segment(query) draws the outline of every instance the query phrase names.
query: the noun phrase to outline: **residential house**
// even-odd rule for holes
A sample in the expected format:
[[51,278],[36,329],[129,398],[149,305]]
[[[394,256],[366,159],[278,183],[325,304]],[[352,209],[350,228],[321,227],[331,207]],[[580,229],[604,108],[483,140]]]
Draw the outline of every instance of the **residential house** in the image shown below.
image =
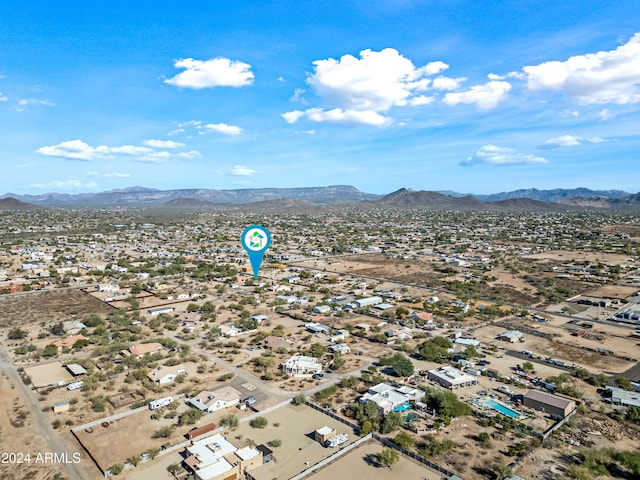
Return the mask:
[[173,382],[177,376],[183,373],[186,374],[186,370],[183,364],[172,366],[161,366],[149,373],[148,376],[149,379],[156,384],[162,385]]
[[195,396],[188,399],[187,403],[194,407],[206,412],[209,413],[238,404],[242,395],[240,391],[230,386],[228,386],[212,391],[204,391]]
[[439,367],[440,368],[428,371],[428,379],[437,383],[443,387],[451,390],[455,390],[479,384],[479,382],[476,377],[467,374],[452,366]]
[[129,353],[139,358],[143,357],[144,355],[149,354],[155,353],[161,351],[163,347],[160,343],[154,343],[150,343],[134,345],[129,348]]
[[237,480],[244,477],[245,472],[255,469],[263,464],[263,454],[261,450],[248,446],[239,449],[228,441],[222,434],[217,434],[193,443],[186,448],[186,457],[184,464],[197,480]]
[[318,358],[306,356],[297,353],[282,364],[282,368],[287,374],[295,376],[306,376],[322,372],[323,366]]
[[380,383],[370,388],[364,395],[360,397],[359,402],[364,404],[371,401],[377,404],[382,415],[386,415],[392,411],[401,411],[408,410],[411,402],[415,402],[421,400],[424,395],[424,391],[413,387],[405,386],[395,387],[385,383]]
[[77,334],[67,338],[59,340],[55,342],[53,342],[53,345],[57,346],[59,348],[70,348],[79,340],[88,340],[86,339],[88,338],[81,334]]

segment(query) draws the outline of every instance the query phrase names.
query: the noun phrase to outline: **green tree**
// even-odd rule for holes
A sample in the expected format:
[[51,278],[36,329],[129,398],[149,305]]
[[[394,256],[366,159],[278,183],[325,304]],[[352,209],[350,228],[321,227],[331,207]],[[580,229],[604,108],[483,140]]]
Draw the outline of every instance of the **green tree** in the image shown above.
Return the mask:
[[395,436],[393,440],[396,444],[403,448],[407,450],[411,449],[415,445],[415,441],[411,435],[407,431],[402,431]]
[[169,438],[173,433],[175,429],[176,428],[170,425],[169,425],[162,427],[153,434],[152,438]]
[[513,475],[511,468],[501,462],[497,462],[492,466],[492,470],[494,474],[496,480],[503,480]]
[[397,450],[390,448],[385,448],[378,454],[378,458],[380,463],[390,468],[394,464],[399,461],[399,453]]
[[522,370],[526,372],[532,371],[535,369],[534,366],[531,362],[527,361],[526,361],[522,363]]
[[234,428],[238,426],[239,425],[239,421],[237,417],[232,414],[230,414],[224,417],[223,417],[221,421],[221,425],[227,428]]
[[381,430],[380,430],[382,434],[387,434],[393,431],[402,424],[403,420],[401,414],[397,412],[389,412],[384,418],[381,426]]
[[186,425],[192,425],[198,422],[203,416],[204,412],[198,409],[192,408],[182,414],[182,423]]
[[404,377],[408,377],[414,374],[414,366],[412,362],[408,358],[404,357],[399,359],[394,363],[393,362],[392,368],[394,372],[397,376]]
[[43,351],[42,356],[47,358],[50,357],[56,356],[58,353],[58,348],[56,345],[50,344],[45,347]]
[[626,378],[622,377],[618,377],[614,380],[619,387],[629,391],[633,391],[633,386],[630,380]]
[[124,467],[122,464],[115,464],[110,467],[109,466],[109,471],[110,471],[112,475],[116,476],[120,474],[123,471]]
[[261,429],[265,428],[268,424],[268,420],[265,417],[259,416],[250,421],[250,426],[254,428]]
[[24,339],[27,337],[28,333],[27,331],[16,327],[17,328],[13,328],[7,333],[7,338],[11,340],[19,340]]
[[342,354],[338,352],[334,354],[334,357],[332,363],[333,363],[333,367],[337,370],[339,370],[344,367],[345,362],[344,358]]
[[309,351],[311,356],[314,357],[319,358],[326,354],[327,352],[327,347],[318,343],[313,343],[310,347]]
[[292,403],[295,405],[302,405],[306,403],[306,398],[304,394],[298,394],[292,399]]

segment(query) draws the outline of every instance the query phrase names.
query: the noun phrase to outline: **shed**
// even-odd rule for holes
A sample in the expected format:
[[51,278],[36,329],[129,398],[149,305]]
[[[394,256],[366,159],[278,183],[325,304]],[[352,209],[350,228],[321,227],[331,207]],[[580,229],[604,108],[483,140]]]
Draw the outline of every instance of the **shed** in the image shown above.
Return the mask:
[[70,407],[70,402],[68,401],[60,401],[62,402],[57,402],[53,404],[52,408],[54,413],[60,413],[64,412],[69,411]]
[[82,366],[78,364],[74,363],[72,364],[68,364],[65,366],[67,369],[74,377],[84,375],[87,373],[87,370]]
[[330,438],[336,435],[336,430],[326,425],[320,428],[315,431],[315,440],[321,444],[321,445],[325,445],[326,441]]

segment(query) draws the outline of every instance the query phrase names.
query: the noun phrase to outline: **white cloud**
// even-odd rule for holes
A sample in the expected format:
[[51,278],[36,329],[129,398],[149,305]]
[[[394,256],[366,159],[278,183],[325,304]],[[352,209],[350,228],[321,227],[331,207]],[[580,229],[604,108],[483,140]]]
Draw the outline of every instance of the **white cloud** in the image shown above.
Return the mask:
[[25,110],[31,106],[47,106],[51,107],[56,106],[56,104],[46,99],[27,98],[29,99],[18,99],[18,100],[14,108],[15,111],[21,112]]
[[220,86],[239,87],[253,84],[254,75],[249,64],[221,57],[212,59],[203,61],[189,58],[179,60],[174,63],[174,68],[184,68],[184,71],[171,78],[164,81],[165,83],[180,87],[196,89],[211,88]]
[[287,123],[292,124],[297,122],[300,118],[304,117],[305,113],[306,112],[300,111],[290,111],[292,112],[287,112],[281,115]]
[[[357,124],[381,126],[391,123],[391,118],[383,114],[395,106],[420,106],[432,103],[435,97],[422,94],[432,86],[432,79],[427,77],[436,75],[450,67],[442,61],[431,62],[422,67],[416,67],[411,61],[392,48],[387,48],[380,51],[362,50],[358,58],[348,54],[336,59],[332,58],[314,61],[314,72],[307,77],[307,83],[322,100],[325,106],[299,111],[286,112],[281,116],[289,123],[295,123],[303,117],[316,122],[332,122],[352,125]],[[439,77],[437,89],[447,89],[454,88],[464,79],[450,79],[446,77]],[[294,92],[291,101],[304,101],[302,94],[305,90],[299,89]]]
[[409,105],[414,106],[419,106],[431,104],[435,100],[435,96],[428,96],[421,95],[410,98]]
[[85,176],[101,178],[130,178],[132,174],[126,173],[115,172],[111,173],[101,173],[97,171],[90,171],[85,174]]
[[314,122],[331,122],[350,125],[362,124],[363,125],[382,126],[391,123],[391,118],[379,114],[372,110],[344,110],[337,108],[330,110],[326,110],[319,108],[313,108],[305,111],[293,111],[282,114],[282,117],[290,124],[297,122],[300,118],[305,117]]
[[583,140],[582,137],[570,135],[567,134],[549,139],[545,141],[545,145],[553,147],[563,147],[576,146],[581,145]]
[[166,133],[165,135],[168,136],[174,136],[185,132],[185,129],[183,128],[177,128]]
[[68,180],[57,180],[47,183],[38,183],[27,185],[32,188],[45,189],[53,188],[65,190],[82,189],[90,189],[95,188],[99,185],[94,182],[90,182],[84,183],[76,178],[74,176]]
[[107,153],[115,153],[127,155],[141,155],[146,154],[152,151],[151,148],[132,145],[122,145],[124,146],[112,147],[96,147],[99,149],[107,149]]
[[545,141],[544,145],[541,146],[541,148],[553,148],[566,147],[577,146],[581,145],[585,143],[600,143],[607,142],[607,140],[600,137],[596,136],[585,138],[578,136],[571,135],[567,134],[549,139]]
[[627,43],[613,50],[574,56],[563,62],[559,61],[550,61],[534,66],[527,66],[522,69],[526,74],[528,89],[533,90],[550,90],[564,92],[568,95],[577,99],[580,104],[628,104],[640,102],[640,32],[634,35]]
[[598,117],[603,121],[606,121],[614,117],[615,115],[608,109],[603,109],[598,113]]
[[257,171],[246,166],[242,165],[236,165],[232,168],[231,173],[231,175],[238,176],[250,176],[256,173],[257,173]]
[[70,141],[65,141],[53,146],[44,146],[37,149],[35,153],[50,156],[61,157],[79,160],[90,160],[101,157],[106,153],[103,149],[108,149],[108,147],[103,147],[93,148],[86,143],[80,140],[72,140]]
[[4,95],[0,92],[0,102],[4,102],[8,101],[8,97]]
[[441,76],[434,79],[432,85],[434,89],[441,90],[454,90],[458,88],[463,82],[467,80],[465,77],[459,78],[454,78]]
[[172,153],[165,151],[154,151],[137,158],[135,160],[146,163],[165,163],[169,161],[172,157]]
[[214,132],[232,136],[240,135],[242,132],[241,128],[236,126],[228,125],[224,123],[217,124],[210,124],[204,125],[207,129]]
[[429,63],[421,69],[426,75],[434,75],[442,72],[443,71],[448,69],[450,67],[446,63],[439,61],[435,61]]
[[492,73],[488,74],[488,76],[489,80],[504,80],[508,78],[526,79],[526,75],[520,72],[511,72],[505,75],[499,75]]
[[368,49],[361,51],[359,59],[351,55],[344,55],[339,60],[331,59],[313,61],[315,71],[306,82],[327,102],[344,110],[358,110],[379,112],[387,110],[395,105],[405,105],[415,93],[426,90],[430,81],[425,76],[443,70],[444,64],[434,62],[422,68],[416,68],[411,61],[392,48],[387,48],[377,52]]
[[175,157],[189,159],[202,157],[199,151],[195,150],[190,150],[192,151],[178,153]]
[[463,166],[486,165],[496,165],[500,166],[507,165],[530,164],[543,164],[548,163],[547,159],[535,155],[522,153],[512,148],[504,147],[488,144],[480,148],[476,153],[460,163]]
[[307,103],[303,96],[304,93],[306,93],[306,90],[301,88],[296,88],[294,91],[294,95],[290,98],[291,101],[305,104]]
[[[200,153],[195,150],[179,153],[164,151],[158,151],[146,146],[127,145],[117,146],[116,147],[102,146],[93,147],[80,140],[72,140],[70,141],[65,141],[53,146],[43,146],[36,150],[36,153],[47,156],[61,157],[70,159],[87,161],[105,158],[113,158],[117,155],[122,155],[135,156],[137,160],[144,162],[160,163],[165,162],[171,159],[180,158],[188,159],[199,157]],[[159,148],[161,147],[168,148],[179,148],[185,145],[180,143],[169,141],[165,142],[158,140],[148,140],[143,143]]]
[[143,142],[143,145],[154,148],[167,148],[172,149],[184,147],[185,145],[181,143],[169,140],[159,140],[151,139]]
[[510,83],[503,81],[490,81],[484,85],[476,85],[471,87],[471,89],[463,92],[451,92],[446,94],[443,102],[449,105],[456,105],[461,103],[466,104],[476,104],[481,109],[485,110],[493,108],[506,97],[511,88]]

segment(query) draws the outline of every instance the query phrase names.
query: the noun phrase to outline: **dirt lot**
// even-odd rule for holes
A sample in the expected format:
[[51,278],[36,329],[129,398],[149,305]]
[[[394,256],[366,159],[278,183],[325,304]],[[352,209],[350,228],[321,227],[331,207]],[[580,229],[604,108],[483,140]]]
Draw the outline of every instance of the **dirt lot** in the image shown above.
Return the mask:
[[384,467],[378,466],[369,459],[381,451],[384,447],[375,440],[362,445],[333,463],[308,477],[309,479],[320,480],[330,479],[335,480],[352,480],[356,478],[363,478],[369,480],[408,479],[439,480],[443,477],[411,459],[401,455],[399,461],[391,467]]
[[25,328],[32,324],[36,325],[43,322],[52,323],[69,320],[74,317],[80,320],[92,313],[103,315],[114,311],[111,307],[78,289],[71,289],[62,291],[48,291],[22,295],[0,296],[0,309],[2,313],[0,320],[0,327],[10,328],[18,326]]
[[64,469],[59,465],[35,463],[36,453],[48,451],[48,446],[42,437],[33,435],[33,422],[30,412],[26,407],[17,390],[4,372],[0,377],[0,442],[2,446],[0,453],[4,455],[17,454],[31,454],[31,462],[25,462],[22,456],[23,463],[18,463],[20,458],[2,457],[0,465],[0,479],[5,480],[21,480],[25,479],[42,480],[51,480],[56,473],[64,474]]

